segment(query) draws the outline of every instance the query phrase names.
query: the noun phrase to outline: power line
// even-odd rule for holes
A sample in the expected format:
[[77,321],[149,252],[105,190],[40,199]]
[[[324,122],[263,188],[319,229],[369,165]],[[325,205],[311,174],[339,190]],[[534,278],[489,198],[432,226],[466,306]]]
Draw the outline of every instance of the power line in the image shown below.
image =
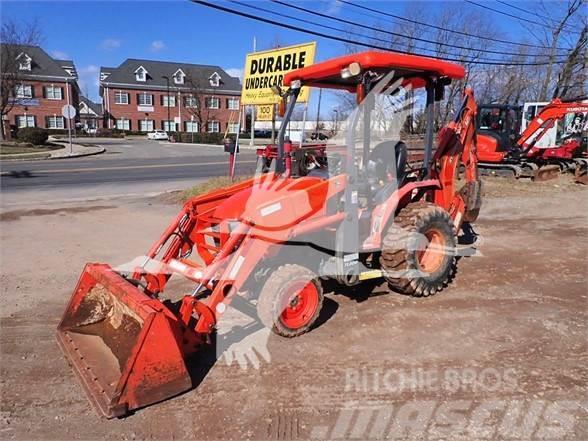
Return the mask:
[[500,10],[495,9],[485,5],[477,3],[471,0],[465,0],[466,2],[481,8],[506,16],[522,21],[530,23],[539,26],[543,28],[545,27],[545,24],[534,21],[514,15],[508,13]]
[[[559,24],[557,20],[553,18],[541,15],[536,13],[537,12],[532,12],[525,9],[509,3],[500,0],[496,0],[497,2],[506,6],[514,9],[534,16],[544,20],[552,22],[553,25],[557,25]],[[569,32],[578,32],[574,27],[568,24],[566,24],[562,27],[566,28],[570,28],[573,29]]]
[[[443,27],[411,19],[372,8],[362,5],[356,4],[346,0],[337,0],[340,2],[354,7],[359,9],[366,10],[397,19],[416,24],[429,27],[447,32],[465,36],[492,41],[505,44],[524,46],[543,49],[550,49],[549,47],[545,46],[526,43],[521,43],[489,37],[473,34],[461,31],[448,29]],[[556,49],[568,51],[570,49],[558,47]]]
[[[295,20],[315,26],[332,30],[339,32],[348,33],[366,39],[376,40],[388,44],[392,44],[397,46],[400,44],[374,36],[367,36],[364,34],[348,30],[338,28],[321,23],[320,24],[312,21],[286,14],[274,11],[235,0],[228,0],[232,3],[255,10],[276,15],[280,17]],[[453,56],[460,56],[450,52],[439,49],[435,49],[417,46],[413,46],[413,49],[418,50],[432,52],[435,54],[443,54]],[[485,61],[501,61],[503,60],[489,58]]]
[[[355,41],[341,37],[327,34],[320,32],[302,28],[285,23],[281,23],[267,18],[253,15],[201,0],[190,0],[191,2],[242,17],[284,28],[331,40],[349,44],[353,44],[361,46],[388,52],[393,52],[411,55],[418,55],[428,57],[426,55],[399,50],[394,50],[368,43]],[[477,61],[462,59],[438,57],[436,58],[447,61],[485,65],[520,66],[539,66],[546,65],[546,63],[524,63]],[[561,64],[564,62],[554,62],[554,64]]]
[[[486,50],[478,48],[474,48],[435,41],[418,37],[411,37],[394,32],[380,29],[362,24],[360,24],[361,27],[393,36],[414,40],[439,46],[443,46],[458,49],[503,55],[520,56],[520,54],[507,53],[503,51]],[[301,11],[317,16],[355,26],[359,24],[345,19],[333,17],[325,14],[307,9],[300,6],[289,4],[280,0],[270,0],[273,2],[289,8]],[[541,57],[545,57],[545,55],[532,54],[527,56]]]

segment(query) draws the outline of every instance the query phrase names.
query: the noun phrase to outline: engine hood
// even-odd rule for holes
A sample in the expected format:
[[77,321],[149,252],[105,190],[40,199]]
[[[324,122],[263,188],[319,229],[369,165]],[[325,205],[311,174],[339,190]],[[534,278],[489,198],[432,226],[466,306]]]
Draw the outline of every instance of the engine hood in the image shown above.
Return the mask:
[[328,182],[318,178],[310,177],[296,178],[283,178],[255,183],[250,187],[232,195],[219,205],[214,212],[214,218],[226,220],[239,220],[253,223],[256,227],[265,228],[281,228],[293,225],[302,220],[318,212],[325,207],[328,188]]

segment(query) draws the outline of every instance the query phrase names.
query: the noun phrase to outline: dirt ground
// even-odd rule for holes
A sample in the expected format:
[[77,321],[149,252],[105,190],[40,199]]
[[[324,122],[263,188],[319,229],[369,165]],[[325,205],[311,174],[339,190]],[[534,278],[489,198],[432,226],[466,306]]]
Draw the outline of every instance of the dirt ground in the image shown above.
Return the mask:
[[[323,323],[310,333],[289,341],[270,335],[267,345],[271,361],[262,360],[259,370],[218,361],[195,389],[122,419],[104,420],[94,412],[56,343],[53,333],[85,262],[123,263],[144,252],[176,213],[178,207],[160,200],[113,200],[59,207],[43,207],[30,211],[3,211],[0,220],[1,256],[1,370],[0,439],[29,440],[111,440],[194,439],[203,440],[408,439],[588,439],[587,396],[588,365],[587,326],[588,188],[572,185],[566,178],[546,183],[527,184],[497,179],[489,181],[480,220],[474,225],[478,255],[461,259],[456,279],[449,288],[429,299],[411,299],[398,294],[385,294],[383,287],[344,296],[342,291],[329,293]],[[449,408],[457,424],[448,425],[443,412]]]

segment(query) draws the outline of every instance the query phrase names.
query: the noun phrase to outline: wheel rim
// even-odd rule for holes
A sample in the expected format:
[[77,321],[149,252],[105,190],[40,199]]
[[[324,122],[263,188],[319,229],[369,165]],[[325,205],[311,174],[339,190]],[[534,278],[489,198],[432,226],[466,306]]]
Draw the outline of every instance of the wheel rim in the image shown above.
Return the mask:
[[417,258],[419,266],[424,272],[432,273],[438,270],[442,266],[445,256],[445,240],[442,234],[437,230],[430,230],[423,234],[427,240],[426,249],[417,251]]
[[284,291],[282,296],[280,320],[283,325],[291,329],[299,329],[309,324],[317,309],[319,300],[318,289],[312,281],[299,280],[290,283]]

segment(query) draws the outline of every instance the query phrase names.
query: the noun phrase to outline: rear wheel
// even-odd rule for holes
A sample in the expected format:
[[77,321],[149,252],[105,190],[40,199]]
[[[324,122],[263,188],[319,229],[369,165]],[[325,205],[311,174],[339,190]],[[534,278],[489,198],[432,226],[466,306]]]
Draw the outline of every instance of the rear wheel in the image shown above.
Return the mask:
[[407,205],[397,216],[384,237],[380,262],[386,280],[391,289],[405,294],[419,297],[432,295],[441,290],[450,282],[454,275],[456,267],[455,249],[456,245],[456,231],[452,220],[447,212],[435,204],[422,202]]
[[294,264],[287,264],[279,267],[270,275],[264,284],[258,299],[257,312],[264,325],[271,329],[277,334],[287,338],[295,337],[309,331],[316,321],[320,313],[324,297],[321,285],[316,274],[302,266]]

